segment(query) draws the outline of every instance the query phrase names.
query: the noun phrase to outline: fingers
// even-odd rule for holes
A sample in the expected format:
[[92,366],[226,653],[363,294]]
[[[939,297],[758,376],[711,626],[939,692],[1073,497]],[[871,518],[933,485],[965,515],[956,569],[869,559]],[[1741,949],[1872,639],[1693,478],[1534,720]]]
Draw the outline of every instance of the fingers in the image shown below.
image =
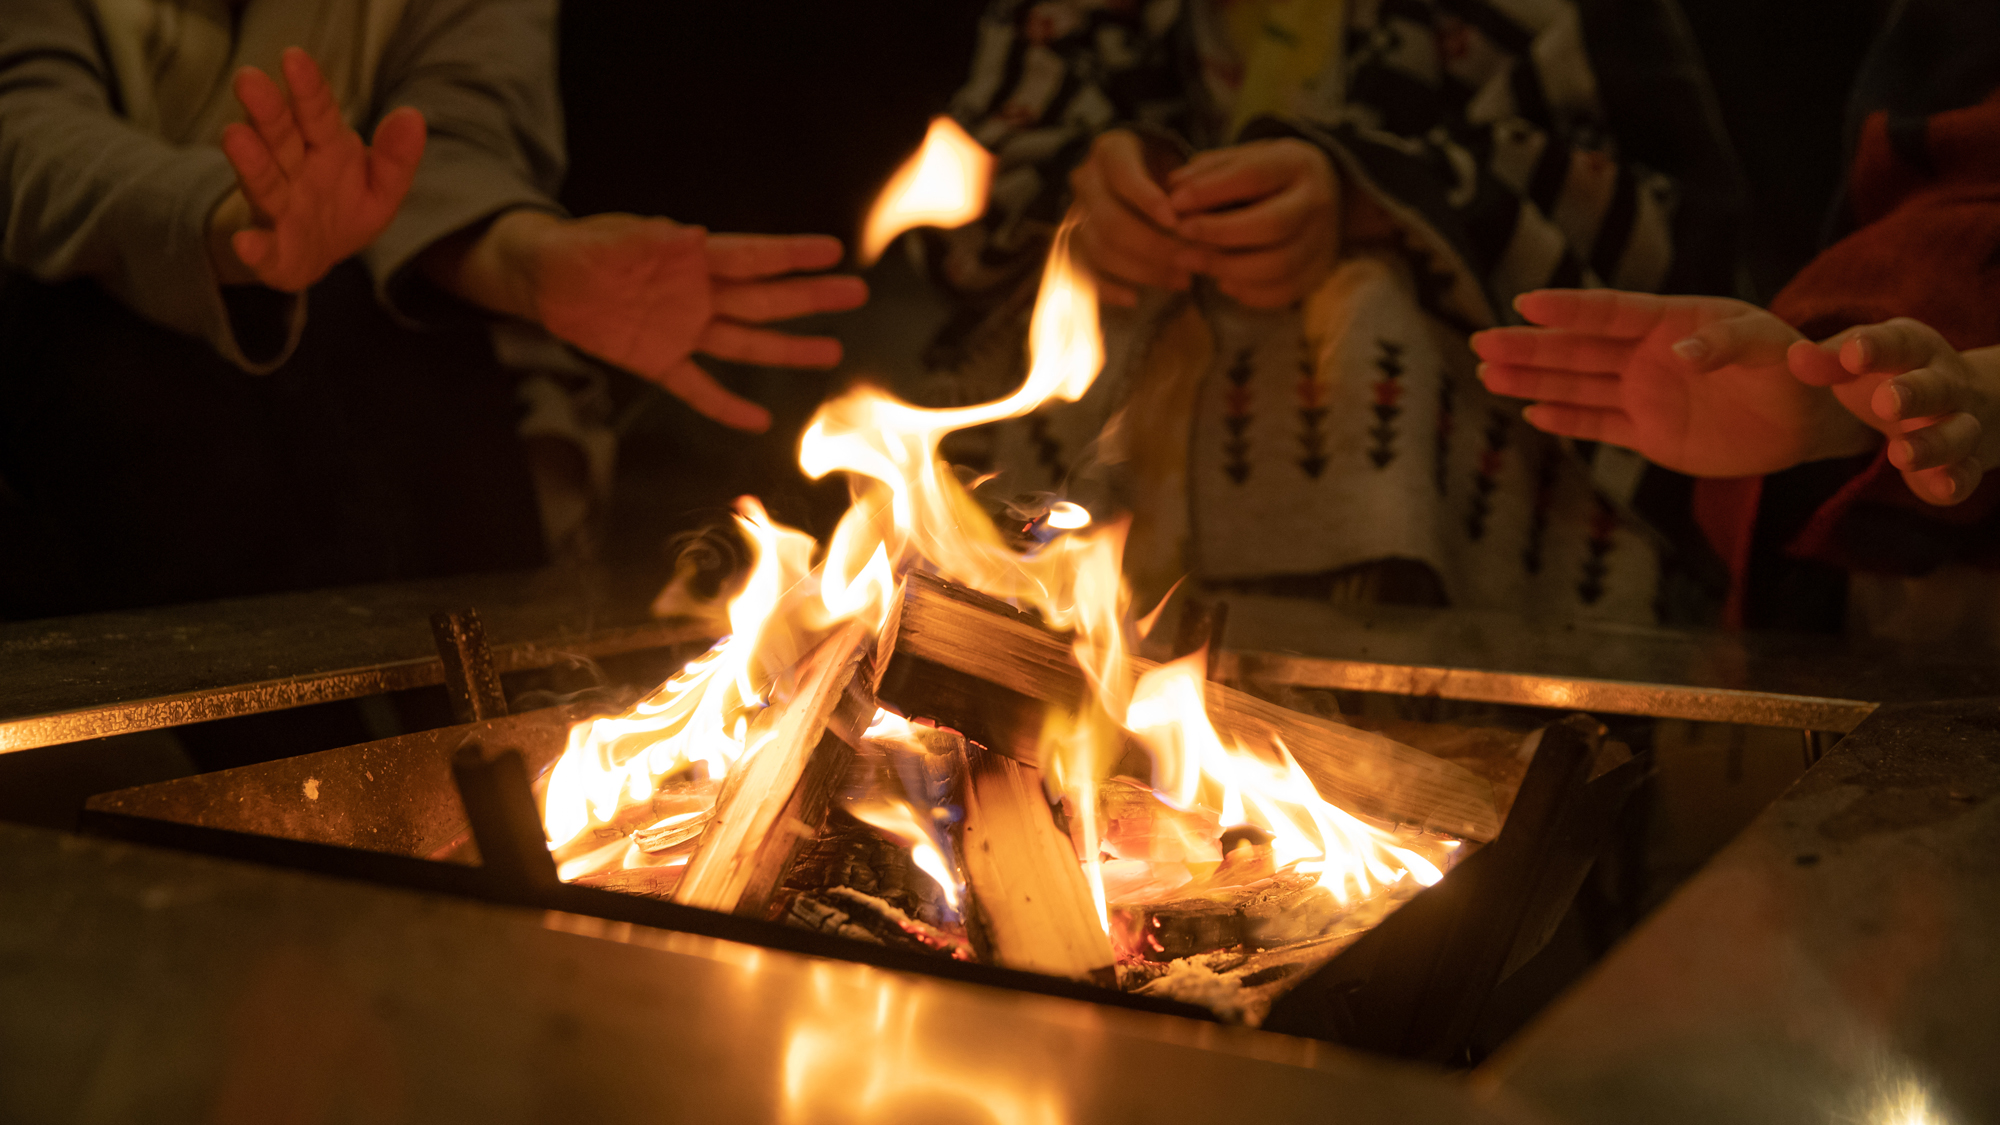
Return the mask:
[[283,92],[270,77],[254,67],[244,67],[237,72],[233,87],[235,95],[245,110],[250,122],[280,168],[287,176],[296,175],[304,164],[306,144]]
[[1094,160],[1079,167],[1071,177],[1072,188],[1085,220],[1075,234],[1084,257],[1096,270],[1123,282],[1177,290],[1187,288],[1187,272],[1175,266],[1173,259],[1180,245],[1120,198],[1106,182],[1104,172]]
[[696,342],[696,350],[717,358],[762,365],[802,368],[830,368],[838,365],[842,354],[841,342],[829,337],[800,337],[717,320],[709,322]]
[[1515,327],[1483,331],[1470,338],[1475,352],[1488,363],[1615,375],[1631,362],[1636,345],[1632,342],[1561,329]]
[[1240,209],[1216,214],[1197,214],[1181,221],[1177,231],[1186,240],[1224,248],[1250,248],[1271,246],[1293,238],[1313,216],[1313,194],[1305,183],[1295,183],[1267,198]]
[[1165,192],[1155,180],[1146,165],[1142,141],[1135,135],[1123,129],[1100,134],[1093,146],[1089,165],[1095,168],[1105,188],[1127,206],[1162,229],[1172,230],[1178,217]]
[[325,81],[318,66],[303,49],[292,47],[286,49],[281,56],[281,64],[291,91],[291,109],[299,131],[308,145],[321,146],[333,144],[342,139],[347,130],[331,90]]
[[275,238],[269,231],[254,228],[237,231],[231,238],[231,245],[239,260],[254,271],[262,268],[275,251]]
[[1618,411],[1622,406],[1622,381],[1616,376],[1578,373],[1570,371],[1487,363],[1479,366],[1478,374],[1485,386],[1496,394],[1546,403]]
[[1666,297],[1608,289],[1554,289],[1524,292],[1513,301],[1516,311],[1533,324],[1622,339],[1640,339],[1666,324],[1688,332],[1708,323],[1761,312],[1754,304],[1722,298],[1678,296]]
[[864,305],[868,295],[867,285],[859,278],[844,276],[826,276],[753,283],[721,283],[714,287],[713,307],[716,314],[733,320],[757,323],[784,320],[812,314],[850,310]]
[[729,391],[691,360],[685,360],[654,380],[699,413],[731,428],[749,432],[762,432],[770,428],[771,416],[767,409]]
[[1533,290],[1517,296],[1514,303],[1515,310],[1534,325],[1632,339],[1647,335],[1658,322],[1664,311],[1664,302],[1654,296],[1607,289]]
[[1907,486],[1920,498],[1933,505],[1946,506],[1957,504],[1968,498],[1979,485],[1983,475],[1977,460],[1967,459],[1950,465],[1902,474]]
[[730,280],[755,280],[791,272],[829,268],[842,260],[843,248],[839,239],[823,235],[771,236],[767,235],[722,234],[707,236],[709,271],[714,276]]
[[1931,364],[1947,353],[1956,355],[1956,350],[1936,331],[1923,323],[1907,318],[1898,318],[1883,323],[1850,330],[1835,339],[1841,341],[1839,352],[1842,366],[1853,375],[1877,373],[1898,374]]
[[1878,416],[1887,421],[1927,418],[1974,409],[1974,394],[1956,371],[1935,367],[1924,367],[1902,373],[1884,381],[1875,391],[1870,405]]
[[1621,411],[1544,403],[1527,407],[1523,413],[1524,420],[1543,432],[1585,440],[1606,442],[1630,448],[1636,443],[1637,433],[1633,420]]
[[268,215],[283,212],[290,184],[260,135],[248,125],[233,123],[224,128],[221,140],[223,150],[237,174],[245,196],[257,214]]
[[1227,205],[1259,200],[1277,193],[1294,183],[1303,171],[1293,162],[1272,158],[1268,150],[1245,145],[1204,154],[1171,174],[1172,193],[1168,198],[1173,210],[1183,217]]
[[377,126],[370,145],[368,171],[371,189],[381,192],[393,191],[399,197],[408,187],[416,172],[427,142],[427,127],[421,112],[411,107],[402,107],[389,112]]
[[1252,286],[1276,282],[1295,275],[1312,250],[1300,238],[1266,249],[1229,253],[1209,253],[1201,256],[1197,268],[1226,284],[1231,282]]
[[1933,422],[1910,430],[1890,441],[1887,451],[1889,461],[1900,470],[1911,472],[1948,465],[1972,457],[1977,451],[1982,430],[1979,420],[1971,414],[1962,412],[1948,415]]
[[1852,381],[1857,377],[1845,369],[1839,357],[1837,344],[1831,340],[1823,344],[1802,340],[1794,343],[1787,351],[1786,363],[1795,378],[1808,385],[1828,387],[1841,385]]
[[1762,310],[1751,308],[1739,315],[1731,315],[1701,324],[1670,347],[1695,373],[1705,373],[1732,365],[1770,366],[1786,362],[1790,346],[1800,341],[1797,333],[1774,316]]

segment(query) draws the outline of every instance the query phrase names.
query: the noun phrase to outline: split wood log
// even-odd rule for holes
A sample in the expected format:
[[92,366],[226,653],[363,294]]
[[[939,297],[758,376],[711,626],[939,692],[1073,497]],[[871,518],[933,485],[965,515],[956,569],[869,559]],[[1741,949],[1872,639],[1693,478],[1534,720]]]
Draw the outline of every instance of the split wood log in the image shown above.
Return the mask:
[[810,652],[794,667],[795,692],[765,714],[776,725],[769,741],[737,764],[727,777],[694,855],[673,894],[676,903],[763,918],[791,865],[821,829],[857,744],[875,714],[872,671],[878,639],[862,621],[845,624]]
[[1115,957],[1097,914],[1076,853],[1066,832],[1057,827],[1037,768],[977,746],[969,746],[962,804],[965,816],[955,835],[970,892],[975,939],[984,960],[1006,967],[1116,987]]
[[[1077,707],[1087,688],[1067,640],[1005,604],[921,574],[907,580],[895,637],[894,658],[883,677],[880,695],[910,714],[922,714],[964,731],[1002,752],[1032,763],[1047,704]],[[1222,684],[1207,685],[1209,716],[1223,739],[1261,748],[1281,740],[1326,800],[1358,814],[1483,842],[1495,838],[1500,825],[1491,784],[1467,770],[1374,733],[1293,712]],[[1134,658],[1137,674],[1156,665]]]

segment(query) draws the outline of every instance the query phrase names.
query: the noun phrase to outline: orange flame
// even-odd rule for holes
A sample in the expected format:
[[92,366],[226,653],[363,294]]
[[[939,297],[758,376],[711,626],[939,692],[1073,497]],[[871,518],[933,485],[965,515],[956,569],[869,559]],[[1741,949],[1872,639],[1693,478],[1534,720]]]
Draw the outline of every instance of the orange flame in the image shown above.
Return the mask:
[[912,862],[938,884],[953,911],[960,910],[960,887],[933,838],[933,831],[922,824],[914,809],[906,802],[893,796],[874,800],[850,802],[846,807],[850,814],[889,835],[910,850]]
[[773,524],[756,499],[740,499],[737,523],[752,541],[755,559],[748,581],[728,608],[732,633],[624,714],[587,720],[571,729],[566,750],[550,774],[544,804],[544,827],[553,847],[561,848],[613,823],[621,808],[649,803],[661,779],[701,763],[711,779],[721,779],[750,748],[746,744],[754,714],[762,708],[769,677],[760,673],[760,646],[768,648],[765,635],[787,589],[795,585],[812,543],[808,536]]
[[893,175],[875,202],[865,223],[859,246],[859,259],[862,265],[874,263],[898,235],[921,226],[958,227],[979,217],[985,211],[994,158],[950,117],[933,118],[921,147]]
[[[822,406],[802,436],[798,461],[809,477],[848,473],[853,500],[814,566],[811,538],[773,524],[753,499],[742,500],[739,523],[756,548],[752,574],[728,609],[731,635],[626,714],[579,724],[548,783],[544,822],[565,879],[609,866],[676,862],[663,847],[642,855],[634,830],[658,845],[699,829],[704,808],[687,808],[682,789],[661,798],[662,783],[700,766],[710,780],[721,778],[759,748],[756,722],[777,676],[818,632],[855,619],[882,629],[902,575],[917,567],[1036,611],[1051,628],[1071,633],[1073,652],[1093,691],[1080,712],[1052,711],[1042,743],[1043,776],[1069,800],[1079,853],[1101,922],[1110,930],[1096,789],[1128,730],[1154,755],[1156,795],[1179,808],[1210,808],[1222,826],[1251,825],[1270,834],[1275,863],[1314,876],[1344,903],[1410,876],[1427,885],[1441,877],[1437,867],[1383,833],[1324,801],[1284,746],[1225,746],[1206,717],[1202,653],[1134,676],[1127,630],[1133,628],[1122,570],[1126,523],[1093,524],[1082,507],[1059,501],[1045,522],[1063,534],[1025,553],[1017,552],[937,454],[941,440],[954,431],[1023,416],[1054,400],[1076,401],[1088,391],[1105,361],[1094,281],[1072,256],[1074,214],[1055,233],[1029,329],[1029,368],[1021,387],[999,402],[926,411],[864,386]],[[899,171],[872,214],[864,252],[876,253],[899,231],[923,222],[961,222],[983,209],[988,159],[956,126],[940,119],[922,151]],[[905,802],[890,800],[858,805],[854,814],[902,841],[956,909],[960,890],[931,824]]]
[[1177,808],[1207,807],[1218,813],[1223,828],[1247,824],[1271,833],[1275,864],[1313,875],[1344,904],[1410,876],[1427,887],[1442,878],[1441,870],[1417,853],[1392,843],[1390,836],[1325,801],[1281,742],[1273,747],[1276,762],[1239,746],[1226,748],[1209,720],[1205,703],[1206,651],[1200,651],[1147,671],[1135,685],[1125,724],[1153,755],[1157,796]]

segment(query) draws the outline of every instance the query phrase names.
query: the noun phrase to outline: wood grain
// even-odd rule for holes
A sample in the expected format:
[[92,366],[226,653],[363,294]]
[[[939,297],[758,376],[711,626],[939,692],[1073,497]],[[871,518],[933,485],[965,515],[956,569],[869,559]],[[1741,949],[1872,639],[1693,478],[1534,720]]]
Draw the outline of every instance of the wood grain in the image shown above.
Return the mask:
[[[1067,640],[1006,605],[922,574],[906,581],[893,661],[882,680],[882,696],[908,711],[987,735],[989,747],[1031,762],[1043,704],[1076,707],[1087,688]],[[1208,685],[1210,719],[1224,739],[1263,749],[1282,741],[1325,799],[1355,813],[1483,842],[1495,838],[1500,825],[1491,784],[1466,769],[1374,733],[1294,712],[1222,684]],[[1156,665],[1134,658],[1135,675]],[[996,686],[1000,691],[982,691],[976,681]]]

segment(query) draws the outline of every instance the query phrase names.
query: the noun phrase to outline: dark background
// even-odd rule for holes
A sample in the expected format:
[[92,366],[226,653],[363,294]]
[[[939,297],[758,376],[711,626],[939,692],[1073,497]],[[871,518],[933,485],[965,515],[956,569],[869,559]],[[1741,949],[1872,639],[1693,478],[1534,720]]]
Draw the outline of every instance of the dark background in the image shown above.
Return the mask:
[[[751,0],[727,4],[661,3],[657,0],[576,0],[563,7],[561,66],[572,162],[563,201],[577,214],[614,210],[659,214],[718,230],[829,233],[851,239],[873,194],[965,78],[981,0],[867,0],[838,4]],[[1751,211],[1744,230],[1743,294],[1765,301],[1815,252],[1842,162],[1846,92],[1888,0],[1681,0],[1706,60],[1749,187]],[[878,297],[873,311],[822,326],[849,338],[850,363],[834,374],[761,371],[711,363],[718,376],[774,409],[772,432],[751,438],[727,432],[635,381],[621,381],[622,464],[606,550],[611,558],[657,557],[669,533],[721,516],[734,495],[755,492],[781,519],[823,534],[845,505],[838,486],[811,486],[793,469],[796,435],[829,386],[866,368],[855,333],[912,337],[926,333],[908,273],[893,256],[869,275]]]
[[[660,215],[722,231],[833,234],[851,243],[871,200],[891,171],[920,143],[930,117],[942,111],[966,73],[982,4],[965,0],[882,0],[834,4],[763,0],[723,4],[664,4],[654,0],[581,0],[563,5],[561,65],[572,164],[562,201],[576,214],[615,210]],[[612,560],[658,558],[670,533],[722,517],[734,496],[755,493],[778,519],[825,535],[846,505],[844,485],[810,485],[796,470],[796,437],[829,387],[856,372],[855,317],[834,318],[816,328],[849,337],[850,363],[837,373],[763,371],[703,360],[727,384],[772,408],[775,423],[767,435],[737,435],[701,418],[665,394],[624,381],[619,476],[604,548]],[[898,261],[870,273],[877,306],[864,321],[896,320],[895,292],[912,288]]]

